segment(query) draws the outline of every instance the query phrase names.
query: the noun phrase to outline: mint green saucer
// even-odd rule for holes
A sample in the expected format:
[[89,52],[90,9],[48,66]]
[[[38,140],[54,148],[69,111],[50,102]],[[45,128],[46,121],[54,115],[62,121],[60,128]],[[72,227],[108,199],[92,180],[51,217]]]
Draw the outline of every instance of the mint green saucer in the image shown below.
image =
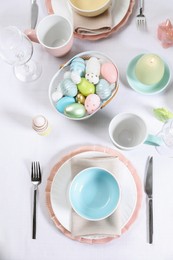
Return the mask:
[[127,80],[131,88],[135,90],[137,92],[142,94],[151,95],[159,93],[163,91],[168,85],[171,79],[170,70],[167,64],[165,62],[165,70],[164,74],[162,78],[157,84],[151,85],[146,85],[138,81],[135,74],[135,68],[136,64],[139,59],[143,54],[141,54],[132,59],[128,66],[126,73]]

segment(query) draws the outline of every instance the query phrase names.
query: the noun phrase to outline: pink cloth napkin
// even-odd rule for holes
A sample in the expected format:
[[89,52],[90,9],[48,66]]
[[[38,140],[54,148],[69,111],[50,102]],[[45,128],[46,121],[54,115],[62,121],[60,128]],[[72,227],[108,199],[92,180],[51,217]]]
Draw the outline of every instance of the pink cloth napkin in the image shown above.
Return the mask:
[[[97,235],[113,237],[119,235],[121,235],[121,214],[120,203],[117,209],[112,215],[105,219],[98,221],[89,221],[81,217],[72,209],[71,214],[71,232],[73,236],[84,236]],[[99,167],[104,168],[109,171],[117,177],[117,179],[121,179],[118,173],[120,171],[116,168],[119,167],[117,162],[118,158],[112,157],[101,157],[87,158],[75,157],[71,159],[71,175],[72,179],[74,178],[76,174],[80,172],[82,170],[89,167]]]
[[108,10],[107,10],[103,13],[95,17],[86,17],[82,16],[75,12],[73,12],[74,31],[75,32],[78,34],[87,35],[96,35],[111,31],[112,27],[112,22],[111,5]]

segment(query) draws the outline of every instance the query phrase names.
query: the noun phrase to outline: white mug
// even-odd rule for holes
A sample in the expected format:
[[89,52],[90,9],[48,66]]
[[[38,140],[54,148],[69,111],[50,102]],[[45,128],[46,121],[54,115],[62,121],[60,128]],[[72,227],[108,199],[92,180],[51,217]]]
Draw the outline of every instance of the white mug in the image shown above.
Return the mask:
[[149,144],[155,146],[159,146],[162,144],[162,140],[160,137],[149,134],[148,133],[147,127],[145,121],[139,116],[135,114],[129,113],[120,113],[112,119],[109,125],[109,135],[114,145],[121,149],[128,150],[134,149],[135,148],[144,143]]
[[39,42],[48,52],[54,56],[59,57],[63,56],[69,52],[71,50],[73,43],[74,36],[73,35],[73,26],[71,22],[66,18],[62,16],[56,14],[52,14],[47,16],[41,20],[37,26],[36,30],[26,30],[25,32],[30,39],[35,42]]

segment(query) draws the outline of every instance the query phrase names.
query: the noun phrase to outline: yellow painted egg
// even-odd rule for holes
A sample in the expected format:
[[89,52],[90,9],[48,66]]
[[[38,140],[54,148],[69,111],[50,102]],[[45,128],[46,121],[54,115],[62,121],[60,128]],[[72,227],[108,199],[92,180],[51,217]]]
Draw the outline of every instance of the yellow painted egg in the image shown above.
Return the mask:
[[81,94],[85,95],[83,96],[88,96],[90,94],[94,94],[95,92],[95,88],[94,84],[90,83],[87,79],[83,78],[81,78],[81,81],[78,85],[77,83],[77,87]]

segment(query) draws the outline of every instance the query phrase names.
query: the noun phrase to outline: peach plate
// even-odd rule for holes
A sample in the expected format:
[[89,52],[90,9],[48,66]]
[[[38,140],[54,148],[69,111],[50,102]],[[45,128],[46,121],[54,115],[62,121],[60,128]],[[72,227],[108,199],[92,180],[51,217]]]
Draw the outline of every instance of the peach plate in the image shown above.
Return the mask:
[[[76,237],[72,236],[69,226],[69,222],[70,214],[67,214],[70,212],[70,208],[64,212],[60,214],[61,209],[56,210],[55,204],[52,198],[53,197],[52,193],[56,186],[55,186],[54,182],[56,182],[57,175],[58,175],[64,166],[71,158],[75,156],[79,156],[88,152],[93,154],[100,153],[104,154],[106,156],[112,156],[117,157],[124,166],[128,171],[129,176],[129,180],[132,179],[131,182],[133,182],[132,187],[135,191],[132,192],[132,194],[135,198],[131,199],[133,200],[132,204],[130,211],[130,215],[125,217],[125,219],[121,222],[124,222],[121,233],[122,234],[128,230],[137,218],[141,206],[142,198],[142,187],[141,182],[137,173],[131,162],[120,153],[113,149],[107,147],[97,146],[84,146],[76,149],[64,156],[55,164],[51,171],[47,181],[46,190],[46,202],[49,213],[51,218],[58,229],[66,236],[71,239],[81,242],[91,244],[101,244],[106,243],[114,239],[119,237],[118,235],[113,237],[103,236],[104,237],[94,236],[89,237],[81,236]],[[67,200],[66,195],[62,195],[64,196],[64,203]],[[63,205],[63,210],[67,206]],[[69,218],[64,216],[69,215]],[[60,187],[62,191],[62,187],[58,186]],[[128,210],[129,205],[127,205]],[[57,190],[56,194],[59,191]],[[127,193],[126,196],[127,198]]]
[[[132,12],[135,2],[135,0],[112,0],[113,2],[113,25],[112,29],[108,32],[96,35],[84,35],[76,33],[73,34],[77,38],[87,40],[98,40],[104,38],[106,38],[111,34],[117,31],[126,24]],[[69,5],[66,0],[45,0],[46,10],[47,8],[48,14],[50,14],[55,13],[60,14],[71,19],[71,22],[73,20],[72,15],[72,11]]]

